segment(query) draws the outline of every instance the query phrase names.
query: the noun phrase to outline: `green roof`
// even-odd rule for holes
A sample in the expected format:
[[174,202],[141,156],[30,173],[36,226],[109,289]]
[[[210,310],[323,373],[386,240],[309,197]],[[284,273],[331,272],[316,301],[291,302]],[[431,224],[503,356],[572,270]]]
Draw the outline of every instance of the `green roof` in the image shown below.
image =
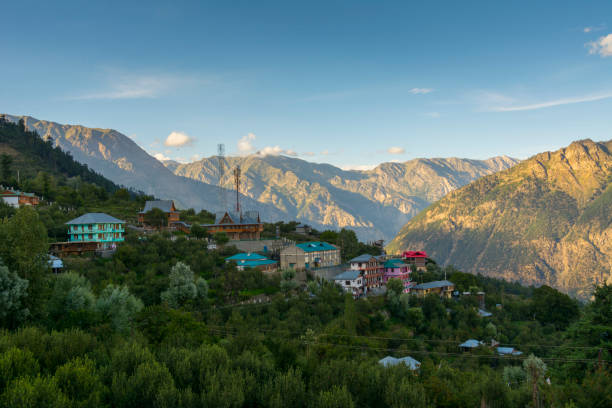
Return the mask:
[[398,268],[406,265],[402,260],[396,259],[389,259],[391,260],[387,260],[384,264],[384,268]]
[[226,261],[244,261],[248,260],[252,261],[257,260],[267,260],[268,258],[264,256],[260,255],[256,253],[239,253],[227,258],[226,257]]
[[322,242],[316,241],[314,242],[309,242],[297,244],[296,246],[300,248],[306,252],[326,251],[331,250],[336,250],[338,249],[334,246],[326,242]]

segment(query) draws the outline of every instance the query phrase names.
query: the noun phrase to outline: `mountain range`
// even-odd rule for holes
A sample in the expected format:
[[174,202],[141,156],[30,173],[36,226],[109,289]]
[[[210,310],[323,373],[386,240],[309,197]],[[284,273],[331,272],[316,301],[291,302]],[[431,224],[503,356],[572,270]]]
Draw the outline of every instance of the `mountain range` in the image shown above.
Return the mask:
[[611,282],[612,257],[612,141],[598,143],[583,139],[557,151],[538,154],[509,169],[479,179],[462,188],[452,192],[411,219],[387,247],[388,252],[396,253],[406,248],[426,250],[431,257],[445,264],[452,264],[462,270],[536,285],[547,284],[581,298],[589,296],[595,283]]
[[15,122],[22,118],[27,127],[71,154],[75,159],[118,184],[128,186],[163,199],[174,199],[179,207],[215,211],[223,209],[223,200],[229,208],[235,201],[235,189],[232,171],[238,165],[242,167],[241,197],[242,209],[259,210],[264,221],[297,220],[321,229],[348,227],[355,230],[361,240],[391,239],[408,220],[430,204],[452,191],[485,175],[506,169],[516,164],[517,160],[503,156],[482,160],[450,158],[436,159],[416,159],[401,163],[384,163],[369,171],[343,170],[333,165],[314,163],[291,157],[254,155],[224,158],[225,173],[221,179],[225,200],[219,199],[219,157],[211,157],[185,164],[172,161],[162,163],[150,155],[131,139],[115,130],[90,128],[78,125],[66,125],[25,116],[2,115]]

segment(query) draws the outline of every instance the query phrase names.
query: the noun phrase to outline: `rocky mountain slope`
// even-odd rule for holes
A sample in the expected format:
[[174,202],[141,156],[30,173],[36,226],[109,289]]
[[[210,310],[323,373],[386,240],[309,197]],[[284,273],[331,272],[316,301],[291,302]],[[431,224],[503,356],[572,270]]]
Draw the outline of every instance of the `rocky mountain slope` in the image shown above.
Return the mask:
[[541,153],[505,171],[484,177],[448,195],[423,211],[404,226],[387,248],[388,252],[395,253],[407,248],[425,250],[434,258],[446,264],[452,264],[465,271],[520,281],[525,284],[547,284],[580,297],[588,296],[593,284],[611,280],[612,256],[612,141],[599,143],[584,139],[558,151]]
[[[230,169],[241,166],[243,177],[241,192],[260,202],[274,205],[292,218],[306,221],[317,227],[349,227],[355,230],[362,239],[390,239],[404,223],[432,202],[452,191],[484,175],[505,169],[515,164],[516,160],[506,157],[498,157],[483,161],[453,158],[445,159],[417,159],[402,163],[384,163],[369,171],[346,171],[328,164],[320,164],[283,156],[253,156],[243,157],[229,157],[225,159],[225,168]],[[164,163],[178,175],[213,184],[219,184],[218,157],[209,157],[193,163],[183,164],[172,161]],[[230,190],[235,184],[231,172],[226,172],[221,183]]]
[[[112,129],[97,129],[76,125],[65,125],[25,116],[0,115],[15,123],[22,117],[27,128],[34,130],[44,139],[49,140],[56,146],[69,153],[79,162],[84,164],[117,184],[127,186],[164,199],[173,199],[182,208],[206,209],[212,211],[219,210],[218,201],[218,187],[175,175],[156,159],[147,153],[128,137]],[[243,203],[250,208],[259,210],[265,219],[287,219],[284,213],[273,206],[257,202],[247,197],[243,197]]]
[[[483,161],[451,158],[447,159],[417,159],[402,163],[384,163],[369,171],[345,171],[328,164],[319,164],[282,156],[253,156],[244,157],[227,157],[225,165],[227,170],[221,184],[226,188],[227,206],[231,206],[235,199],[235,191],[231,170],[239,164],[243,169],[242,204],[245,209],[259,210],[264,220],[270,221],[298,219],[320,229],[349,227],[355,230],[362,240],[391,239],[408,220],[432,202],[452,191],[484,175],[508,168],[518,161],[505,157],[498,157]],[[128,186],[165,199],[174,199],[181,208],[205,208],[211,211],[220,210],[218,159],[213,157],[186,164],[170,161],[163,164],[147,153],[128,137],[114,130],[89,128],[77,125],[65,125],[24,116],[25,125],[69,153],[77,160],[118,184]],[[3,115],[9,120],[16,122],[22,117]]]

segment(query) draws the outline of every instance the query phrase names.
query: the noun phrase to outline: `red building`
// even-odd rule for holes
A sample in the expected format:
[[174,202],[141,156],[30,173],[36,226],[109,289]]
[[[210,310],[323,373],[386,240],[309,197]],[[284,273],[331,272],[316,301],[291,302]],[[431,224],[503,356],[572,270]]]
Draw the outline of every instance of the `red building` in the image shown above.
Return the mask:
[[411,265],[414,264],[418,270],[426,270],[426,265],[427,253],[424,251],[404,251],[402,257],[406,263]]

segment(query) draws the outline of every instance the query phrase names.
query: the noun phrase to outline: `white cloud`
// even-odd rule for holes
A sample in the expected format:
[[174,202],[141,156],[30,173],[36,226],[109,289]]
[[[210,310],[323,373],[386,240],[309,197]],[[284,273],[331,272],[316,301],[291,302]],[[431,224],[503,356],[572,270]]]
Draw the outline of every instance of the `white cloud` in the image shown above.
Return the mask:
[[171,158],[167,156],[166,156],[162,153],[157,153],[153,155],[157,160],[162,161],[171,160]]
[[255,134],[251,133],[249,133],[240,139],[239,140],[237,144],[238,152],[238,153],[242,155],[247,155],[252,153],[256,150],[252,143],[256,138]]
[[172,131],[168,136],[164,142],[164,145],[170,147],[180,147],[184,146],[189,145],[193,142],[193,138],[183,132],[177,131]]
[[405,153],[405,149],[401,147],[394,146],[387,149],[387,153],[392,154],[403,154]]
[[115,72],[110,72],[108,82],[104,91],[92,92],[68,98],[75,100],[86,100],[107,99],[111,100],[120,99],[132,99],[155,98],[179,86],[194,82],[193,78],[188,78],[184,76],[166,75],[145,75],[123,74]]
[[413,88],[409,90],[409,92],[416,95],[421,94],[427,94],[433,92],[433,89],[429,88]]
[[366,165],[347,165],[339,167],[343,170],[350,170],[365,171],[374,169],[377,165],[375,164],[370,164]]
[[322,151],[321,152],[320,154],[325,156],[330,154],[329,150],[326,149]]
[[313,152],[304,152],[303,155],[306,156],[311,157],[317,155]]
[[426,116],[432,118],[438,118],[442,115],[438,112],[434,112],[436,111],[432,112],[428,112],[424,114]]
[[520,111],[533,110],[557,106],[571,104],[595,101],[612,98],[612,92],[602,94],[581,96],[579,97],[562,98],[554,100],[531,104],[521,105],[497,106],[488,108],[487,111],[500,112],[505,112]]
[[608,57],[612,56],[612,33],[605,36],[600,37],[598,40],[590,42],[585,44],[589,49],[589,54],[598,54],[604,57]]
[[199,160],[201,156],[199,154],[196,154],[192,155],[189,159],[190,162],[193,162]]
[[249,133],[240,139],[237,144],[238,152],[240,155],[244,155],[255,154],[259,156],[264,157],[270,155],[274,156],[279,155],[298,156],[298,153],[296,151],[289,149],[284,149],[277,145],[275,146],[267,146],[261,149],[257,149],[254,144],[254,142],[256,139],[256,135],[252,133]]
[[596,31],[600,31],[606,28],[606,26],[605,24],[601,24],[597,26],[590,26],[583,28],[583,32],[586,33],[594,32]]

